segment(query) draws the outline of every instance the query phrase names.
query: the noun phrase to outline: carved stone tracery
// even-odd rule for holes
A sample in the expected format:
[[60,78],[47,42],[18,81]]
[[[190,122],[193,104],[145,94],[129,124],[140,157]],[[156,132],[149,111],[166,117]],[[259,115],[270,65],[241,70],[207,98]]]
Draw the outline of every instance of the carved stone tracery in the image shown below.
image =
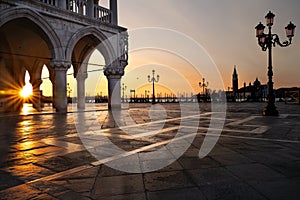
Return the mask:
[[112,63],[105,68],[104,71],[105,76],[109,77],[110,76],[118,76],[120,77],[124,75],[124,70],[125,68],[128,64],[128,33],[126,32],[122,32],[121,34],[120,32],[120,37],[119,41],[120,51],[119,57]]
[[120,47],[121,51],[120,60],[122,62],[128,63],[128,33],[126,32],[122,32],[120,35]]

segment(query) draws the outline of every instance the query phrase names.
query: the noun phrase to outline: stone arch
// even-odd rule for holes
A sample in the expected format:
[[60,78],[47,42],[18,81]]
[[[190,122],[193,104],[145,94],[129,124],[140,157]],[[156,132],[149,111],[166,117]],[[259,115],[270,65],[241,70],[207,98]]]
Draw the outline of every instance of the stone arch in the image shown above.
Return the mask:
[[[78,42],[85,37],[91,37],[96,40],[94,44],[94,46],[88,46],[86,49],[85,55],[82,57],[89,55],[90,51],[94,49],[98,49],[102,54],[104,57],[106,65],[111,64],[116,58],[116,54],[112,44],[111,43],[107,37],[99,30],[95,27],[93,26],[90,26],[83,28],[76,32],[71,38],[68,43],[66,50],[66,58],[67,62],[72,60],[72,55],[75,47]],[[98,46],[102,41],[106,41],[99,46]]]
[[87,64],[89,59],[92,52],[96,49],[103,55],[106,66],[111,66],[115,59],[117,54],[116,50],[118,46],[114,44],[117,40],[118,35],[114,35],[113,38],[109,38],[100,30],[99,30],[94,26],[89,26],[84,28],[83,28],[76,32],[71,38],[68,43],[66,50],[66,59],[72,62],[74,69],[74,76],[77,81],[77,96],[78,102],[77,107],[81,109],[85,108],[85,80],[88,76],[87,71]]
[[50,49],[52,56],[52,60],[62,60],[64,59],[64,55],[61,46],[62,46],[59,38],[50,24],[44,18],[44,17],[35,11],[27,7],[19,6],[17,7],[10,8],[8,9],[4,9],[4,10],[0,12],[0,16],[1,20],[0,23],[0,27],[11,21],[22,18],[25,18],[29,20],[40,28],[47,37],[45,40],[47,43]]
[[[2,41],[7,41],[7,44],[1,48],[4,51],[0,54],[4,54],[7,61],[7,65],[16,72],[12,76],[11,85],[23,86],[24,84],[25,71],[28,70],[31,79],[30,81],[34,88],[34,97],[39,93],[39,86],[41,82],[38,68],[37,66],[40,58],[42,63],[49,65],[52,60],[64,60],[64,56],[61,43],[59,38],[55,31],[43,16],[34,10],[27,7],[19,6],[6,9],[0,11],[0,32]],[[21,105],[20,103],[16,109],[20,109]],[[19,32],[14,29],[18,30],[19,29],[23,31]],[[10,90],[8,86],[5,90]],[[24,34],[24,38],[21,34],[20,33]],[[35,103],[35,98],[32,102]],[[8,51],[5,49],[11,49]]]

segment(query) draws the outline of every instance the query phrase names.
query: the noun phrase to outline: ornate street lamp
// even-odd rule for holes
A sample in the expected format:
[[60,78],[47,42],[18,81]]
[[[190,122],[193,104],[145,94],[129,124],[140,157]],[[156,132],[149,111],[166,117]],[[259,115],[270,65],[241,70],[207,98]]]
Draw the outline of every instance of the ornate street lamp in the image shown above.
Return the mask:
[[205,93],[206,96],[205,88],[207,88],[209,83],[207,81],[205,84],[205,78],[202,79],[202,84],[200,81],[199,84],[200,89],[202,86],[203,92],[203,97]]
[[266,25],[267,25],[269,30],[267,34],[264,33],[265,26],[260,22],[255,28],[256,30],[256,36],[258,39],[258,43],[264,52],[268,49],[268,86],[267,105],[264,110],[262,114],[265,116],[278,116],[278,112],[275,105],[275,98],[273,86],[272,75],[273,77],[272,62],[272,47],[275,47],[277,44],[281,47],[286,47],[290,45],[292,41],[292,37],[294,36],[294,33],[296,26],[290,22],[285,28],[286,32],[286,35],[288,39],[282,43],[280,42],[279,37],[277,34],[272,34],[271,29],[272,31],[272,26],[274,22],[274,18],[275,16],[270,10],[269,12],[265,17],[266,21]]
[[122,93],[123,91],[122,96],[122,102],[126,102],[124,100],[124,93],[127,88],[127,87],[123,82],[122,85]]
[[[207,88],[209,83],[207,82],[205,82],[205,78],[202,78],[202,82],[203,83],[199,82],[199,87],[202,88],[203,91],[202,92],[203,98],[202,96],[203,100],[203,101],[207,101],[207,89],[205,88]],[[200,97],[201,99],[201,94]]]
[[159,76],[158,74],[155,80],[155,70],[152,70],[152,79],[149,74],[148,76],[148,81],[151,82],[152,82],[153,91],[152,98],[152,104],[155,104],[156,103],[155,96],[155,90],[154,83],[159,81]]

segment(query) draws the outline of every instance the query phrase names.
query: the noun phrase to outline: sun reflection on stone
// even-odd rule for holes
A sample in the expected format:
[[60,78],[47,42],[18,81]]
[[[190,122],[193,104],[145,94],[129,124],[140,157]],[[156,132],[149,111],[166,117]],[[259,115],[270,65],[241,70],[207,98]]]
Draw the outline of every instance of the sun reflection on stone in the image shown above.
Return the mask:
[[31,133],[32,129],[33,122],[30,120],[25,120],[27,121],[23,121],[19,123],[19,130],[22,134],[22,136],[23,136],[27,135]]
[[23,107],[21,113],[23,115],[27,115],[31,113],[33,109],[33,108],[31,104],[25,104],[27,103],[23,104]]

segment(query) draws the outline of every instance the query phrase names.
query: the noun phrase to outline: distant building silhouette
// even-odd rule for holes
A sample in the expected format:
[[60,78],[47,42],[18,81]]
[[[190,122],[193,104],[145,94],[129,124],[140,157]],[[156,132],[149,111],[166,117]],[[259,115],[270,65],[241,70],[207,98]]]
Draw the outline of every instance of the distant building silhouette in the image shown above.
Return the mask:
[[238,98],[242,101],[259,102],[264,101],[266,100],[267,92],[267,85],[262,85],[260,81],[256,78],[252,85],[251,81],[247,87],[245,82],[244,85],[244,86],[238,90]]
[[[228,86],[228,90],[224,91],[226,96],[226,100],[229,102],[265,102],[267,99],[268,89],[267,84],[261,84],[257,76],[253,82],[249,82],[248,87],[245,81],[241,88],[239,88],[238,81],[238,73],[235,64],[232,76],[232,87]],[[287,103],[296,104],[300,104],[300,87],[291,87],[287,88],[279,88],[273,91],[276,98],[275,100]],[[213,90],[210,94],[202,95],[199,93],[194,96],[197,97],[198,101],[199,102],[222,101],[221,91],[217,91]]]
[[291,87],[289,88],[280,88],[276,90],[276,98],[280,99],[278,100],[280,101],[284,101],[286,103],[299,104],[300,106],[300,88],[298,87]]
[[237,96],[238,88],[238,75],[236,70],[236,66],[235,64],[233,73],[232,78],[232,84],[233,96],[233,100],[234,102]]

